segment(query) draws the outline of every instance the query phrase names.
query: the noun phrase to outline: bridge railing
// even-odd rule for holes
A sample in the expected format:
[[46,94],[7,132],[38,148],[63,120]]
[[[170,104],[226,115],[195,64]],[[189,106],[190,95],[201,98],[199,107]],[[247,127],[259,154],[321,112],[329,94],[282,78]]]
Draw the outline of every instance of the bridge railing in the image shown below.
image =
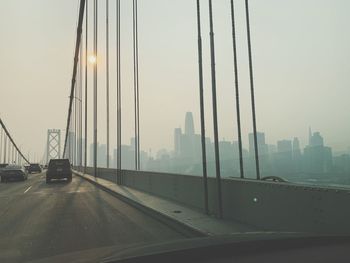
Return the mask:
[[[350,212],[346,208],[350,199],[350,190],[321,187],[307,186],[290,183],[261,181],[257,180],[234,178],[222,178],[222,194],[223,218],[250,225],[266,230],[279,231],[293,231],[297,232],[350,234],[350,229]],[[205,211],[203,199],[202,177],[188,175],[139,171],[121,170],[122,185],[128,187],[145,192],[180,203],[197,210]],[[208,190],[209,212],[212,216],[220,216],[217,200],[217,190],[215,178],[208,178]],[[98,168],[98,177],[111,181],[116,182],[117,169]],[[92,175],[94,171],[92,167],[87,167],[87,173]]]

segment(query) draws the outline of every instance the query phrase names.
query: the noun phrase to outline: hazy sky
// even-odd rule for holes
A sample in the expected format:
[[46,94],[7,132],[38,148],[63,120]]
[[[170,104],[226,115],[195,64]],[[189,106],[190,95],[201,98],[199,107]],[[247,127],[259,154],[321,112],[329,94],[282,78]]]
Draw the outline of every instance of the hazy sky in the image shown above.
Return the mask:
[[[307,141],[308,126],[321,132],[327,144],[339,151],[346,150],[350,143],[349,107],[350,59],[350,37],[349,18],[350,2],[346,0],[296,0],[292,1],[266,0],[250,0],[255,78],[258,130],[266,132],[267,143],[273,144],[280,139],[290,139],[295,136],[299,137],[303,146]],[[76,29],[78,0],[0,0],[0,114],[16,140],[23,148],[25,153],[30,152],[41,158],[45,150],[47,128],[65,129]],[[174,127],[183,127],[186,110],[194,112],[195,128],[199,133],[198,78],[195,0],[145,0],[139,2],[140,57],[141,141],[142,149],[172,148]],[[233,84],[232,45],[229,0],[214,0],[216,49],[217,55],[217,84],[220,138],[232,140],[237,138]],[[122,1],[123,15],[122,23],[123,119],[123,143],[127,143],[133,134],[132,46],[131,1]],[[244,142],[251,129],[250,94],[249,90],[244,5],[244,0],[236,0],[240,81]],[[105,142],[105,40],[104,11],[105,1],[100,0],[99,63],[99,141]],[[207,1],[202,1],[207,133],[212,136],[211,89],[210,83],[209,36]],[[115,1],[110,0],[111,6],[111,140],[115,145]],[[90,115],[89,122],[89,143],[92,131]],[[89,81],[89,98],[92,94],[92,87]]]

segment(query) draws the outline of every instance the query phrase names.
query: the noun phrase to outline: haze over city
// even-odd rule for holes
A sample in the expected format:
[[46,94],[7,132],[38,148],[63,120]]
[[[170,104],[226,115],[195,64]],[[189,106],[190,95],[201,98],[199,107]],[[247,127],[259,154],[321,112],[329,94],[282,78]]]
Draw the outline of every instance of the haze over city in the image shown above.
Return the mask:
[[[280,139],[298,137],[302,146],[308,144],[308,130],[310,126],[324,136],[326,145],[331,146],[335,152],[346,152],[350,146],[349,103],[349,59],[350,33],[346,21],[350,5],[348,1],[267,1],[251,1],[252,38],[256,93],[258,131],[265,132],[267,143],[274,144]],[[0,88],[0,113],[25,153],[40,159],[44,155],[47,128],[65,129],[76,28],[76,20],[78,1],[64,0],[29,0],[2,1],[0,16],[2,40],[0,44],[1,69]],[[147,152],[150,148],[154,153],[163,148],[172,149],[174,127],[184,128],[184,116],[187,111],[193,112],[195,130],[199,132],[199,114],[197,48],[195,12],[195,2],[184,0],[179,1],[150,0],[139,2],[140,106],[140,116],[141,148]],[[214,3],[217,64],[218,101],[220,140],[237,140],[235,112],[232,43],[230,23],[229,2],[218,1]],[[131,2],[122,2],[122,66],[123,122],[122,143],[127,144],[133,135],[133,120]],[[243,1],[237,1],[237,32],[242,113],[242,129],[244,146],[248,148],[248,133],[252,132],[244,13]],[[203,5],[204,72],[207,134],[212,137],[212,120],[207,6]],[[99,71],[99,143],[105,143],[105,77],[104,24],[100,23],[100,36],[98,61]],[[115,120],[115,24],[111,24],[111,119]],[[111,144],[115,145],[115,121],[111,125]],[[90,113],[88,142],[92,142],[92,118]],[[101,2],[100,17],[104,16],[104,2]],[[111,0],[111,10],[115,9],[115,3]],[[115,19],[115,14],[111,11],[111,20]],[[90,100],[92,96],[92,89],[90,84]]]

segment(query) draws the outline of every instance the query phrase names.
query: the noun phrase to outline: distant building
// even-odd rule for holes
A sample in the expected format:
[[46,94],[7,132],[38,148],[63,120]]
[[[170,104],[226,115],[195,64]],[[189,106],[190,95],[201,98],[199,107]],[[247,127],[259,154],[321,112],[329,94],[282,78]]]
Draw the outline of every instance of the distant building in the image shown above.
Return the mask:
[[323,138],[320,134],[319,132],[315,132],[310,138],[310,141],[309,146],[313,147],[314,146],[324,146],[324,142]]
[[[257,142],[258,148],[259,164],[261,175],[262,176],[267,176],[270,170],[269,164],[270,160],[270,156],[268,154],[268,145],[266,144],[265,137],[265,133],[261,132],[257,132]],[[254,134],[250,132],[248,136],[249,140],[249,159],[246,163],[245,169],[247,176],[255,176],[256,172],[255,148],[254,138]]]
[[300,143],[298,138],[296,136],[293,140],[293,146],[292,144],[293,152],[293,159],[297,159],[300,158],[301,154]]
[[[261,132],[257,132],[257,137],[258,153],[259,157],[261,155],[267,155],[268,151],[268,149],[267,145],[265,141],[265,133]],[[253,133],[249,133],[249,151],[250,155],[254,157],[255,155],[255,148],[254,139],[254,135]]]
[[281,140],[277,142],[277,152],[280,153],[284,153],[291,157],[292,157],[292,141],[288,140]]
[[304,152],[304,166],[305,172],[309,173],[318,174],[327,173],[332,170],[332,151],[330,147],[324,146],[324,141],[322,137],[319,132],[315,132],[309,136],[309,145],[305,147]]
[[194,125],[193,117],[192,112],[188,112],[186,113],[185,122],[185,135],[193,135],[195,134]]
[[337,156],[333,158],[334,162],[335,171],[338,173],[347,174],[349,174],[350,172],[350,155],[348,154],[343,154],[338,156]]
[[176,161],[178,165],[187,165],[195,163],[201,159],[201,144],[200,135],[196,134],[195,133],[193,118],[192,112],[187,112],[185,119],[185,133],[182,133],[181,127],[174,130],[174,156],[177,160]]
[[292,155],[294,167],[294,169],[296,172],[300,172],[302,169],[302,156],[301,152],[299,139],[295,137],[293,140],[293,150]]
[[[134,170],[135,168],[135,152],[134,148],[131,147],[131,145],[121,145],[121,168],[123,169]],[[118,149],[114,149],[113,152],[113,167],[117,168],[118,153]]]
[[174,153],[176,157],[179,157],[181,153],[181,140],[182,132],[181,128],[175,128],[174,133]]
[[268,144],[267,146],[268,150],[268,153],[271,155],[277,152],[277,146],[272,144]]
[[278,171],[279,172],[283,174],[290,174],[294,172],[292,158],[292,141],[290,140],[281,140],[277,142],[277,152],[275,158],[275,164]]
[[95,144],[91,143],[89,149],[90,147],[89,154],[89,164],[92,168],[94,165],[94,145]]

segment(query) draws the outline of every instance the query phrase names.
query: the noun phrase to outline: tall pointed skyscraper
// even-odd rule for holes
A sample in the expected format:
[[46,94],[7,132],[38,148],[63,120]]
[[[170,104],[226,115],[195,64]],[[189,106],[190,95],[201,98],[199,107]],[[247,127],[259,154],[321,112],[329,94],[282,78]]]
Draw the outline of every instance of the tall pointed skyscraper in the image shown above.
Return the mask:
[[311,145],[311,141],[312,133],[311,127],[309,127],[309,143],[307,144]]
[[185,124],[185,134],[188,135],[194,135],[195,131],[194,130],[194,124],[192,112],[188,112],[186,113]]

